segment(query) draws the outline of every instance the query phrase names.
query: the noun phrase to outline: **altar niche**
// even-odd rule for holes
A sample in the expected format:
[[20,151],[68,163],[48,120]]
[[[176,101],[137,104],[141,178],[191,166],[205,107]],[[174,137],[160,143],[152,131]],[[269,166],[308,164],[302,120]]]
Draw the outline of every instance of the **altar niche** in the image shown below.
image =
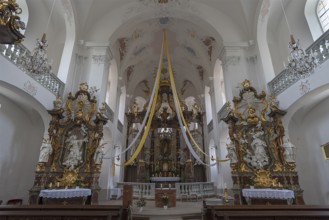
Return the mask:
[[107,122],[108,119],[105,114],[105,108],[103,105],[98,112],[96,106],[97,102],[95,97],[88,90],[88,85],[82,82],[78,91],[75,95],[69,94],[64,107],[60,96],[54,102],[54,108],[48,111],[51,116],[48,132],[49,139],[45,140],[41,147],[39,161],[37,165],[34,184],[30,192],[30,204],[35,204],[39,202],[38,199],[40,191],[44,189],[54,189],[73,188],[78,187],[91,189],[91,196],[87,202],[95,204],[98,202],[98,194],[100,190],[98,182],[103,156],[101,140],[103,136],[103,127]]
[[[155,115],[152,121],[151,128],[143,148],[141,152],[133,163],[125,168],[125,182],[150,182],[161,179],[163,184],[171,182],[202,182],[206,181],[205,172],[205,167],[197,162],[192,156],[188,149],[182,136],[176,113],[172,91],[168,80],[164,77],[161,81],[155,111]],[[194,127],[191,132],[197,142],[204,149],[203,142],[203,114],[196,103],[189,109],[183,101],[181,101],[184,117],[190,127]],[[147,103],[142,107],[138,107],[136,98],[126,114],[128,121],[127,139],[126,144],[128,146],[137,134],[139,128],[146,113]],[[130,158],[135,151],[137,144],[126,153],[126,159]],[[195,150],[200,153],[200,158],[204,158],[204,155],[196,149]]]
[[228,154],[227,157],[230,158],[230,164],[233,183],[233,190],[236,204],[246,204],[246,200],[243,198],[241,193],[243,188],[248,188],[252,186],[260,188],[292,189],[295,194],[295,204],[304,204],[303,195],[303,190],[299,187],[298,175],[295,169],[296,168],[294,146],[290,142],[287,134],[282,124],[282,117],[287,113],[279,108],[277,100],[271,96],[267,98],[265,92],[257,93],[256,89],[252,87],[249,80],[245,80],[242,84],[242,89],[238,97],[234,97],[233,101],[234,105],[232,109],[229,103],[227,105],[227,115],[223,120],[229,125],[229,135],[230,141],[227,145]]

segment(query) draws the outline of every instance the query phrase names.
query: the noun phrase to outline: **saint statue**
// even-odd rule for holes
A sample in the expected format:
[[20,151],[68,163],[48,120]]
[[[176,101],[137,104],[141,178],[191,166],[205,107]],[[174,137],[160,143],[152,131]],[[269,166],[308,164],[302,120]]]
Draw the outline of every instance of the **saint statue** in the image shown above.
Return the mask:
[[161,155],[164,157],[162,158],[167,158],[169,157],[171,153],[170,144],[170,139],[165,138],[165,140],[164,138],[161,142],[161,148],[160,146]]
[[144,152],[144,159],[147,164],[151,163],[150,162],[151,154],[149,149],[146,149]]
[[284,154],[287,162],[296,162],[296,149],[295,145],[293,145],[290,141],[288,136],[284,136],[283,139],[283,146],[285,149],[285,150]]
[[42,144],[40,149],[40,153],[38,162],[44,163],[48,162],[49,158],[49,157],[53,151],[51,144],[49,140],[49,139],[45,140],[44,140]]
[[195,119],[200,111],[200,109],[198,105],[196,104],[198,103],[194,103],[192,106],[192,115],[193,119]]
[[67,166],[70,169],[68,170],[73,170],[75,166],[77,166],[82,160],[82,154],[81,147],[83,143],[88,141],[86,136],[84,139],[78,140],[76,135],[72,134],[65,142],[66,143],[68,143],[68,147],[70,151],[65,161],[64,163],[63,161],[63,165]]
[[139,107],[136,101],[137,100],[135,100],[132,107],[132,113],[133,113],[136,118],[137,116],[139,111]]
[[179,159],[179,163],[182,165],[184,165],[186,161],[186,155],[183,149],[179,149],[178,155],[179,153],[178,157]]
[[101,146],[98,146],[95,152],[94,156],[93,160],[94,159],[95,164],[102,164],[102,160],[104,155],[103,149],[103,145],[99,145]]
[[254,152],[254,156],[258,163],[260,167],[261,168],[269,163],[269,159],[265,149],[267,146],[268,145],[264,142],[266,141],[261,140],[259,137],[265,133],[263,131],[259,131],[255,133],[254,132],[253,138],[253,142],[252,140],[251,146]]
[[225,145],[227,145],[228,155],[227,153],[226,158],[229,158],[230,159],[230,163],[237,163],[238,161],[236,153],[234,144],[231,141],[230,143]]

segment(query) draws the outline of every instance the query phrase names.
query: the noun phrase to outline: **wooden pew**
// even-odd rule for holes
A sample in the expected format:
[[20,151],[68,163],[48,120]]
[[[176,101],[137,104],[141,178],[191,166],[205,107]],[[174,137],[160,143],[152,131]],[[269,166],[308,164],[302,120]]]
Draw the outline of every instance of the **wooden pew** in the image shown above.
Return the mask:
[[239,205],[233,206],[226,205],[220,206],[209,206],[204,206],[203,220],[208,220],[270,220],[292,220],[329,220],[329,206],[323,206],[301,205],[253,205],[249,206],[245,205],[237,206]]
[[19,220],[23,219],[40,220],[46,219],[59,220],[71,219],[78,220],[91,220],[95,219],[100,220],[128,220],[128,212],[127,208],[119,205],[115,206],[116,205],[90,205],[86,206],[78,205],[39,205],[23,205],[21,206],[0,206],[0,220]]

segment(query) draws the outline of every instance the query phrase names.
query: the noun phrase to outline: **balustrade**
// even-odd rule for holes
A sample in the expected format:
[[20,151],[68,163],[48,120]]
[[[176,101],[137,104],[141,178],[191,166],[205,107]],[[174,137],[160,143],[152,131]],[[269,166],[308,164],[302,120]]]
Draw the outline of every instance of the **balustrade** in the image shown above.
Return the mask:
[[[206,196],[208,197],[216,194],[215,188],[213,182],[191,182],[187,183],[175,183],[175,187],[176,191],[176,197],[180,199],[182,195],[197,195],[197,196],[202,198]],[[140,198],[141,196],[145,198],[152,199],[155,197],[155,183],[147,183],[127,182],[118,182],[118,188],[122,188],[123,190],[123,185],[132,185],[133,187],[133,197],[136,198]]]
[[29,57],[31,56],[31,52],[23,45],[22,44],[6,45],[2,45],[4,44],[0,45],[0,54],[15,65],[24,72],[53,94],[57,96],[62,96],[64,89],[65,84],[53,74],[49,74],[39,75],[33,74],[27,71],[23,64],[22,65],[22,60],[20,59],[23,55]]
[[146,183],[128,182],[117,182],[118,188],[123,188],[123,185],[132,185],[133,187],[133,197],[136,198],[141,198],[139,197],[148,198],[154,198],[155,194],[155,183]]
[[202,198],[206,196],[212,196],[216,194],[215,189],[213,182],[191,182],[189,183],[177,183],[175,184],[176,190],[177,195],[176,193],[177,198],[181,198],[182,195],[197,195],[197,196]]
[[[299,81],[299,78],[293,74],[291,74],[285,69],[276,76],[273,80],[268,83],[268,87],[272,95],[277,96],[284,91],[294,84],[298,81]],[[324,62],[329,58],[329,52],[328,48],[329,40],[329,30],[328,30],[319,38],[311,45],[306,49],[306,53],[313,53],[314,55],[318,60],[318,64],[320,65]]]

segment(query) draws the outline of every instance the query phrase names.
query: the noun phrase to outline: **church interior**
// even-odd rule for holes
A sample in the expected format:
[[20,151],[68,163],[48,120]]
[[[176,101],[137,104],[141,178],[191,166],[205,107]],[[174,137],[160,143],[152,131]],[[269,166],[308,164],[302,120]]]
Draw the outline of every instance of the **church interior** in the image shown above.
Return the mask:
[[84,205],[83,213],[101,217],[105,213],[111,219],[243,219],[242,215],[262,215],[284,212],[292,216],[310,216],[316,212],[324,217],[318,219],[329,219],[329,140],[328,136],[329,122],[329,77],[327,71],[329,51],[329,0],[61,0],[0,0],[0,176],[0,216],[13,215],[20,211],[40,216],[60,210],[70,216],[74,216],[77,205]]

